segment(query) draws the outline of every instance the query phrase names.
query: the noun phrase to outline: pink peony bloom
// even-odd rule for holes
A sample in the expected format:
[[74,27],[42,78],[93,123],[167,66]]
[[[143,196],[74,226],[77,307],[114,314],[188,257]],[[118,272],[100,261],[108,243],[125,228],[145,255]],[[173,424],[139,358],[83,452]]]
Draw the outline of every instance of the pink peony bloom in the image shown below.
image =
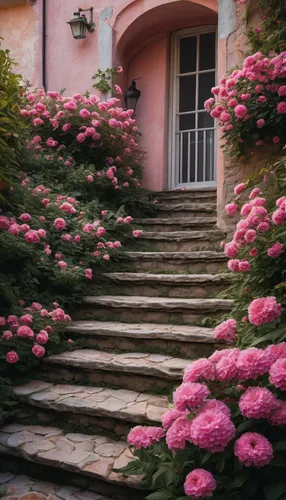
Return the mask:
[[10,220],[5,216],[0,216],[0,229],[5,229],[9,228],[10,224]]
[[278,89],[277,93],[278,93],[279,96],[286,96],[286,85],[281,85]]
[[123,218],[122,217],[118,217],[116,221],[118,223],[122,223],[123,222]]
[[241,413],[244,417],[257,419],[270,417],[272,411],[278,408],[277,401],[273,393],[269,389],[262,387],[249,387],[241,397],[239,401],[239,406]]
[[25,240],[29,243],[31,244],[35,244],[40,243],[40,238],[37,231],[33,230],[28,230],[24,235]]
[[268,419],[271,424],[276,426],[285,425],[286,425],[286,401],[282,400],[276,400],[278,407],[273,411]]
[[277,359],[286,357],[286,342],[282,342],[276,345],[270,345],[266,348],[266,352],[270,353],[270,354],[275,362]]
[[273,321],[281,315],[282,308],[280,304],[276,302],[276,297],[270,297],[260,298],[253,300],[250,304],[248,308],[248,313],[249,319],[252,324],[256,326],[260,326],[264,324],[269,323]]
[[269,257],[273,258],[277,258],[281,255],[282,251],[283,253],[284,245],[278,242],[273,245],[273,246],[268,249],[267,253]]
[[258,119],[256,123],[257,123],[257,127],[259,128],[262,128],[265,124],[265,120],[263,119]]
[[261,467],[268,464],[272,460],[273,456],[273,449],[271,443],[265,437],[260,434],[253,432],[249,432],[242,435],[235,443],[234,449],[234,453],[237,457],[239,461],[243,463],[246,467],[253,466],[257,467]]
[[241,183],[236,186],[235,185],[234,192],[237,196],[238,195],[242,193],[246,188],[246,184],[245,183]]
[[215,371],[214,366],[207,358],[202,358],[192,362],[186,369],[184,373],[183,382],[196,382],[202,380],[215,380]]
[[75,101],[72,100],[67,102],[63,105],[64,108],[69,110],[70,111],[76,110],[77,108],[77,103],[76,105]]
[[223,412],[210,410],[200,414],[192,420],[191,433],[191,441],[194,445],[204,449],[206,449],[212,453],[223,451],[235,435],[235,427],[232,422]]
[[61,234],[61,239],[64,241],[70,241],[72,239],[72,235],[70,234],[63,234],[62,236]]
[[133,236],[137,238],[143,235],[143,231],[141,230],[133,230],[132,232]]
[[53,225],[56,229],[61,230],[65,229],[66,225],[66,221],[62,218],[56,218],[53,223]]
[[269,371],[269,375],[271,376],[269,378],[270,382],[276,387],[281,389],[279,390],[286,390],[286,358],[282,358],[277,360],[272,364],[272,365]]
[[93,269],[87,268],[89,269],[85,269],[84,274],[85,274],[85,278],[90,279],[88,280],[92,280],[93,275],[92,270]]
[[120,248],[121,246],[121,242],[119,241],[115,241],[113,244],[114,248]]
[[[272,215],[272,220],[275,225],[282,225],[286,219],[286,212],[279,208],[280,209],[275,210]],[[11,225],[8,231],[9,233],[10,231],[10,230],[12,226]]]
[[45,330],[41,330],[37,336],[36,337],[36,341],[40,344],[45,345],[49,340],[48,334]]
[[0,316],[0,326],[5,326],[6,325],[6,321],[4,317]]
[[109,261],[110,259],[110,255],[109,254],[105,254],[104,253],[103,258],[105,261]]
[[198,468],[191,471],[186,477],[184,485],[184,490],[187,496],[189,496],[193,498],[210,497],[212,496],[212,494],[216,487],[216,482],[213,476],[210,472],[203,469]]
[[240,260],[238,259],[230,259],[227,264],[228,267],[230,271],[235,272],[239,272],[239,266]]
[[174,450],[184,449],[186,444],[186,440],[190,440],[190,434],[192,422],[184,416],[176,418],[172,424],[169,428],[166,434],[166,442],[169,449]]
[[77,243],[81,241],[81,239],[80,235],[75,235],[73,239],[74,242]]
[[225,210],[228,216],[234,216],[238,209],[238,205],[234,203],[230,203],[225,206]]
[[230,356],[231,357],[224,356],[217,362],[215,366],[216,380],[221,381],[221,382],[228,381],[237,377],[237,368],[234,359]]
[[227,319],[229,320],[224,321],[217,326],[214,331],[214,338],[217,340],[222,340],[230,342],[233,342],[236,338],[236,332],[237,324],[236,320],[232,319]]
[[286,112],[286,101],[284,101],[280,102],[277,106],[277,112],[280,114],[285,114]]
[[250,229],[246,231],[244,238],[247,243],[252,243],[256,240],[257,236],[256,230]]
[[65,123],[62,127],[62,131],[64,132],[68,132],[72,126],[71,123],[67,123],[66,125]]
[[173,394],[173,400],[176,407],[179,411],[183,411],[189,408],[192,410],[200,406],[204,401],[210,394],[210,391],[206,385],[198,383],[184,382],[177,388]]
[[11,331],[10,330],[6,330],[8,331],[3,332],[2,337],[3,340],[8,340],[13,337],[13,335]]
[[31,215],[27,213],[24,213],[20,215],[19,219],[23,222],[29,222],[31,219]]
[[[199,414],[210,411],[215,411],[215,412],[219,411],[223,413],[229,418],[231,418],[231,412],[227,405],[223,402],[219,400],[215,399],[209,399],[211,400],[206,400],[206,402],[201,406],[199,410]],[[222,359],[226,359],[228,358],[224,358]]]
[[33,320],[33,316],[30,314],[25,314],[20,317],[20,322],[24,324],[32,324]]
[[230,348],[227,349],[223,349],[215,351],[208,359],[213,363],[218,363],[223,357],[231,358],[235,363],[241,351],[237,348],[233,348],[229,349]]
[[242,118],[247,114],[247,110],[246,106],[242,105],[243,104],[238,104],[234,109],[234,113],[237,118]]
[[274,136],[273,139],[273,143],[277,144],[280,143],[280,139],[279,136]]
[[255,198],[261,194],[261,190],[259,188],[255,187],[251,192],[249,196],[249,200],[250,198],[251,200]]
[[39,303],[35,302],[34,301],[31,305],[32,310],[38,311],[42,309],[42,305]]
[[239,266],[239,271],[244,272],[248,272],[250,269],[250,263],[246,260],[241,260],[239,263],[238,268]]
[[87,178],[88,182],[92,183],[94,181],[94,177],[92,175],[88,175]]
[[162,424],[164,429],[168,429],[173,423],[177,418],[181,417],[185,417],[187,414],[187,412],[180,412],[180,411],[175,409],[171,409],[164,413],[162,417]]
[[86,109],[84,108],[80,110],[79,115],[83,118],[89,118],[90,116],[90,112]]
[[17,329],[17,335],[20,337],[32,339],[34,338],[34,331],[29,327],[25,325],[21,326]]
[[98,227],[97,232],[97,236],[101,237],[105,235],[106,231],[106,229],[102,227]]
[[32,349],[32,353],[37,357],[39,358],[44,356],[45,354],[45,348],[37,344],[35,344]]
[[163,429],[159,427],[151,426],[136,426],[130,431],[127,437],[127,441],[130,445],[135,446],[136,449],[147,448],[160,441],[164,437],[165,433]]
[[11,364],[17,363],[19,359],[19,358],[18,354],[14,351],[11,351],[7,353],[6,357],[6,361]]
[[228,243],[227,242],[224,248],[224,252],[225,254],[228,258],[232,258],[236,256],[239,250],[239,247],[237,243],[233,241],[232,241]]
[[253,347],[249,348],[241,351],[236,361],[236,365],[238,372],[238,377],[240,380],[255,379],[264,374],[268,372],[273,360],[271,354],[262,349],[260,349]]
[[61,270],[67,268],[68,266],[68,264],[64,261],[59,261],[58,264],[58,266]]
[[80,143],[83,143],[85,141],[86,137],[84,133],[80,133],[76,136],[76,140]]
[[258,253],[258,252],[257,248],[253,247],[254,248],[251,248],[249,252],[250,256],[255,257]]

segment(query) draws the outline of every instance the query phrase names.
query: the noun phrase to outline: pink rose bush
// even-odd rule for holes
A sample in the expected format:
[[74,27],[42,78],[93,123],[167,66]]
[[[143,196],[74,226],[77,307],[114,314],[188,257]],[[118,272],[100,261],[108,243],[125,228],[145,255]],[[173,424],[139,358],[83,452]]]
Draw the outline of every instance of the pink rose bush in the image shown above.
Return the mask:
[[[217,119],[223,133],[224,147],[230,155],[240,156],[252,150],[257,146],[262,148],[266,143],[275,144],[285,144],[286,116],[285,84],[286,76],[286,51],[265,58],[261,52],[257,52],[247,57],[240,69],[236,69],[227,77],[221,79],[218,86],[213,88],[212,92],[215,98],[208,99],[205,103],[205,108],[213,118]],[[226,211],[231,209],[226,207]]]
[[[236,348],[215,351],[209,358],[203,358],[193,362],[185,370],[183,383],[173,393],[173,408],[168,410],[162,417],[162,427],[135,426],[129,433],[128,440],[136,460],[119,470],[127,474],[144,474],[143,484],[148,484],[158,493],[151,493],[150,498],[168,499],[166,491],[172,491],[173,498],[231,498],[236,496],[241,499],[248,498],[248,491],[250,487],[254,498],[268,499],[263,492],[275,490],[277,478],[283,477],[283,461],[286,457],[284,442],[286,435],[286,343],[282,343],[275,345],[269,345],[266,349],[250,348],[243,350]],[[232,367],[222,381],[220,367],[222,362]]]

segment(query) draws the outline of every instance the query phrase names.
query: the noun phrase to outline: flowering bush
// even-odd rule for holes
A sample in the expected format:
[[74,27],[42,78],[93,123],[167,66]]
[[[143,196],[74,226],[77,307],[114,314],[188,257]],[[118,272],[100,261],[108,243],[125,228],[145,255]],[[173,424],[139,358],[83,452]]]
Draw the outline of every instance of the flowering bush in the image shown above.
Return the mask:
[[222,78],[219,85],[211,90],[215,97],[208,99],[205,103],[205,109],[210,113],[212,117],[218,120],[218,125],[222,128],[225,149],[230,155],[240,156],[252,150],[256,147],[261,148],[266,143],[285,144],[286,116],[286,51],[271,57],[264,57],[261,52],[257,53],[246,58],[241,69],[234,70],[230,76]]
[[136,460],[120,470],[126,474],[144,474],[143,484],[156,491],[147,496],[147,500],[186,500],[190,498],[205,498],[246,500],[244,499],[276,500],[284,498],[286,491],[286,484],[284,480],[286,424],[286,342],[276,345],[271,345],[264,349],[250,348],[243,350],[236,348],[217,351],[209,357],[194,361],[185,371],[183,382],[173,395],[174,409],[169,410],[162,418],[162,427],[146,427],[138,426],[129,431],[128,440]]
[[[235,187],[235,201],[226,206],[226,212],[230,216],[240,213],[240,218],[236,225],[232,241],[222,244],[225,254],[229,258],[228,267],[233,274],[233,284],[227,295],[232,294],[235,301],[235,306],[232,312],[233,319],[229,319],[217,326],[215,333],[216,339],[231,342],[236,340],[238,333],[238,342],[240,346],[255,345],[284,340],[286,336],[285,325],[286,321],[285,308],[286,230],[286,189],[285,174],[286,158],[284,157],[273,166],[263,170],[257,177]],[[239,200],[244,197],[244,204]]]

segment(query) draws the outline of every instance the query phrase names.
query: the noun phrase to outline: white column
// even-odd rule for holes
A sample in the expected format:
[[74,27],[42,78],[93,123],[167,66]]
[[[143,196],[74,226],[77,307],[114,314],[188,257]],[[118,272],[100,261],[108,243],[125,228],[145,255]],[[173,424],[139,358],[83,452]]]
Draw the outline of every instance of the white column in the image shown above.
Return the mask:
[[[105,7],[100,13],[99,17],[98,26],[98,69],[105,70],[108,68],[112,68],[112,46],[113,34],[111,26],[106,22],[112,15],[113,11],[112,7]],[[106,97],[112,97],[109,92]]]

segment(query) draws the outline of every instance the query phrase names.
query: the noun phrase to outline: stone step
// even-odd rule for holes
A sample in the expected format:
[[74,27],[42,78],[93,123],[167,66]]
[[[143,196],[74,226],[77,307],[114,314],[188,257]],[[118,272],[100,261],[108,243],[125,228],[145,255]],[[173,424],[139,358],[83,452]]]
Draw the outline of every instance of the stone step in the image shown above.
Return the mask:
[[227,259],[223,252],[209,251],[197,251],[195,252],[126,252],[121,258],[121,260],[128,260],[130,263],[135,265],[137,271],[151,271],[156,272],[160,270],[170,273],[172,271],[178,272],[181,271],[192,273],[216,273],[223,272],[227,269],[226,265]]
[[217,192],[216,187],[210,187],[208,188],[200,188],[185,190],[179,189],[175,190],[163,191],[157,193],[156,198],[161,202],[165,201],[169,203],[173,201],[199,201],[201,202],[210,201],[215,203],[217,198]]
[[185,368],[190,364],[190,360],[166,355],[135,352],[118,353],[92,349],[77,349],[71,352],[66,352],[45,358],[42,366],[42,370],[47,380],[59,383],[75,383],[83,385],[90,384],[99,386],[103,384],[113,387],[123,388],[140,392],[171,391],[182,377]]
[[128,295],[168,297],[204,298],[218,293],[226,289],[230,284],[233,276],[229,273],[219,274],[163,274],[117,272],[101,274],[100,276],[102,281],[107,281],[110,285],[109,293]]
[[145,230],[152,231],[161,231],[165,232],[190,230],[197,229],[201,230],[212,229],[216,225],[217,221],[216,216],[200,217],[191,218],[186,216],[179,218],[180,217],[168,218],[163,218],[137,219],[136,223],[143,226]]
[[204,218],[213,217],[216,213],[216,204],[207,202],[205,203],[193,203],[188,202],[184,203],[160,203],[155,206],[158,212],[163,214],[168,217],[182,217],[186,215],[193,218],[200,217],[206,217]]
[[188,324],[197,323],[206,317],[217,318],[227,311],[231,310],[233,304],[232,300],[212,298],[203,299],[195,298],[190,299],[185,298],[151,297],[129,296],[120,296],[105,295],[101,296],[87,296],[83,298],[83,306],[74,316],[75,319],[106,319],[137,323],[141,322],[168,323],[179,322],[182,324]]
[[21,458],[27,461],[70,472],[70,478],[78,474],[81,478],[81,488],[85,488],[85,484],[90,479],[94,481],[101,481],[109,485],[110,496],[117,498],[134,500],[138,498],[145,498],[141,494],[140,478],[136,476],[127,477],[113,471],[113,468],[119,468],[127,464],[133,458],[128,445],[125,441],[116,441],[102,435],[91,435],[76,433],[66,433],[61,429],[56,427],[15,424],[2,426],[0,434],[0,450],[2,454]]
[[105,419],[121,420],[133,423],[155,425],[161,424],[162,416],[170,406],[168,402],[168,397],[149,394],[144,394],[131,390],[73,385],[61,384],[54,384],[33,380],[26,384],[15,387],[13,390],[18,399],[29,405],[50,410],[71,414],[76,414],[78,418],[78,425],[81,424],[80,417],[82,413],[85,416],[102,417]]
[[196,326],[192,326],[149,323],[130,323],[91,321],[74,321],[66,330],[75,340],[84,339],[84,345],[103,350],[114,351],[120,346],[120,351],[158,352],[165,354],[175,355],[191,358],[195,358],[205,356],[209,356],[217,345],[214,340],[214,333],[213,329]]
[[197,251],[199,250],[220,248],[220,243],[226,236],[225,232],[218,230],[209,230],[207,231],[190,231],[154,232],[145,231],[141,237],[141,238],[153,248],[163,251]]
[[15,473],[5,472],[1,472],[0,476],[1,498],[6,500],[13,498],[17,500],[25,494],[25,500],[107,500],[112,500],[99,492],[95,492],[82,489],[80,486],[76,487],[67,485],[57,484],[54,482],[42,481],[22,474],[16,475]]

